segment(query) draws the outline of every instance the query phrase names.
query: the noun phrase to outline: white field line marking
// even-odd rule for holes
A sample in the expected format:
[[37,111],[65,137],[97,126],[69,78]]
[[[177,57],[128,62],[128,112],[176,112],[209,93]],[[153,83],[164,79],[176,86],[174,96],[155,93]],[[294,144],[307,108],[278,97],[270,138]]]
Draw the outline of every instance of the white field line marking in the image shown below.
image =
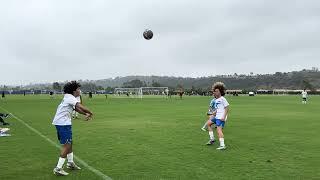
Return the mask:
[[[37,130],[31,126],[29,125],[21,119],[17,117],[11,113],[7,110],[2,107],[0,107],[0,108],[8,113],[14,118],[24,125],[32,131],[38,135],[43,138],[47,141],[52,145],[60,149],[60,146],[56,143],[54,142],[50,139]],[[85,161],[74,155],[75,160],[81,164],[95,174],[105,180],[113,180],[110,177],[102,173],[102,172],[87,164]]]

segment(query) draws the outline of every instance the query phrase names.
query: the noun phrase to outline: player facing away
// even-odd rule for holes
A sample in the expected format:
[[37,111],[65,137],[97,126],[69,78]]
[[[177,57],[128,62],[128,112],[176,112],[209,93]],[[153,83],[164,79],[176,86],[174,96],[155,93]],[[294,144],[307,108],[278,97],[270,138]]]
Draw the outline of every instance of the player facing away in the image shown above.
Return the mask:
[[307,92],[305,88],[301,94],[302,96],[302,104],[307,104],[307,95],[308,97]]
[[212,87],[212,90],[216,99],[215,101],[215,105],[216,113],[215,118],[211,119],[208,123],[208,127],[209,135],[210,139],[207,145],[211,145],[215,142],[213,130],[211,126],[212,124],[216,124],[217,130],[217,134],[219,138],[220,146],[216,149],[221,150],[226,149],[226,146],[224,142],[224,137],[223,130],[228,113],[229,109],[229,104],[225,97],[224,98],[226,88],[225,87],[224,83],[220,82],[216,82]]
[[54,92],[52,91],[50,91],[49,94],[51,99],[53,99]]
[[169,94],[169,89],[167,87],[165,90],[165,95],[168,100]]
[[80,84],[75,81],[72,81],[65,84],[64,89],[64,97],[62,101],[58,107],[54,118],[52,124],[56,127],[58,139],[62,147],[57,165],[53,171],[55,175],[65,176],[69,174],[63,170],[63,166],[67,157],[67,168],[73,170],[80,170],[81,168],[76,165],[73,160],[72,139],[72,129],[71,114],[74,109],[81,114],[85,115],[88,121],[92,116],[94,114],[75,99],[80,95]]
[[181,91],[177,94],[179,94],[180,99],[182,99],[182,97],[184,93],[185,92]]
[[209,117],[208,121],[206,121],[202,128],[201,129],[201,130],[206,131],[207,126],[210,121],[211,123],[211,119],[214,119],[215,117],[216,112],[215,105],[215,101],[216,99],[213,94],[213,98],[210,102],[209,107],[207,114],[208,118]]

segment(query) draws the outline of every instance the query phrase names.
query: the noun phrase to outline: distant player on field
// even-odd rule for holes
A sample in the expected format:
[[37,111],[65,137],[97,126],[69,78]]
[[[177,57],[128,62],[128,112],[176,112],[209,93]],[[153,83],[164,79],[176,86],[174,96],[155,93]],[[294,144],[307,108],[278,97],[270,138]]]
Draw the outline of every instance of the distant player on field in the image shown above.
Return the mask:
[[167,88],[166,87],[165,92],[166,98],[170,97],[169,96],[169,89]]
[[308,95],[306,90],[305,88],[301,94],[302,96],[302,104],[307,104],[307,97]]
[[219,137],[220,146],[216,149],[221,150],[222,150],[226,148],[224,141],[224,137],[223,130],[228,113],[229,109],[229,105],[228,101],[224,98],[225,92],[226,89],[224,84],[222,82],[218,82],[213,85],[212,90],[216,99],[215,101],[215,105],[216,113],[215,118],[208,122],[208,126],[209,134],[210,139],[207,145],[212,145],[215,141],[212,127],[211,126],[212,124],[216,124],[218,137]]
[[178,93],[181,100],[184,93],[183,91],[179,91]]
[[61,103],[58,107],[54,118],[52,124],[56,127],[58,138],[62,147],[59,159],[57,165],[53,170],[54,174],[62,176],[68,175],[68,173],[63,170],[63,165],[67,157],[67,168],[74,170],[80,170],[81,168],[76,165],[73,160],[72,139],[72,129],[71,114],[74,109],[81,114],[85,115],[88,121],[92,116],[94,114],[75,99],[80,95],[80,84],[75,81],[71,81],[64,85],[64,91],[65,95]]
[[53,97],[54,93],[55,92],[51,91],[49,93],[51,100]]

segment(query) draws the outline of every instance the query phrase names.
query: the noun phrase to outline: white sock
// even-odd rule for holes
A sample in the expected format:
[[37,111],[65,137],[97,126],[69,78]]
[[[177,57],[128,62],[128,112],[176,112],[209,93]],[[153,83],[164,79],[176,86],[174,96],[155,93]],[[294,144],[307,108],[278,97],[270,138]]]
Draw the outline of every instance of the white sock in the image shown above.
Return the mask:
[[68,154],[67,153],[67,158],[68,162],[73,162],[73,152],[72,152]]
[[214,135],[213,131],[209,131],[210,140],[214,140]]
[[222,147],[224,147],[225,146],[224,139],[225,138],[219,138],[221,148]]
[[61,156],[58,161],[57,168],[62,168],[64,164],[65,160],[65,158],[61,158]]

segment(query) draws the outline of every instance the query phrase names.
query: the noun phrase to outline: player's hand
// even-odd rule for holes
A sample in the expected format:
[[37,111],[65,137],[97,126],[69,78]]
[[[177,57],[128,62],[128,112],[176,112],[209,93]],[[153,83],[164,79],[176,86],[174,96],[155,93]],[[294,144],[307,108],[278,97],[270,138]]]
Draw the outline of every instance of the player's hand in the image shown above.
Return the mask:
[[86,113],[85,118],[86,122],[87,121],[91,119],[92,119],[93,114],[92,113],[90,114],[91,113]]

